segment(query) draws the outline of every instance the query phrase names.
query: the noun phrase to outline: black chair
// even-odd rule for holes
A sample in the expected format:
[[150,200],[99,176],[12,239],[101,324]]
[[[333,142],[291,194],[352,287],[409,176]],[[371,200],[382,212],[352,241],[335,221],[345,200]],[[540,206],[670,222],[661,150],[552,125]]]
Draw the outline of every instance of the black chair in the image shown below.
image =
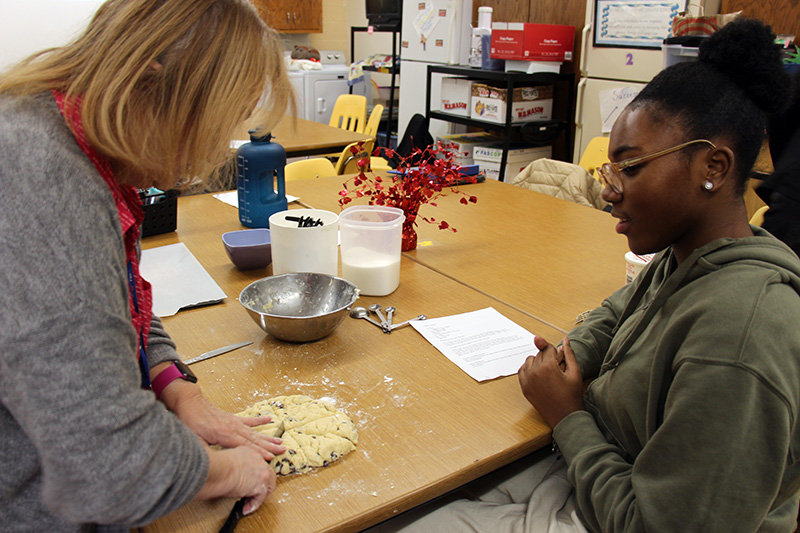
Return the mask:
[[[391,152],[382,146],[378,148],[379,153],[377,155],[386,159],[390,166],[395,170],[403,158],[408,158],[416,149],[423,150],[427,147],[433,144],[434,141],[429,132],[429,122],[427,118],[420,114],[415,114],[411,118],[402,138],[396,149]],[[418,162],[412,157],[410,160],[406,160],[407,163],[414,167]]]

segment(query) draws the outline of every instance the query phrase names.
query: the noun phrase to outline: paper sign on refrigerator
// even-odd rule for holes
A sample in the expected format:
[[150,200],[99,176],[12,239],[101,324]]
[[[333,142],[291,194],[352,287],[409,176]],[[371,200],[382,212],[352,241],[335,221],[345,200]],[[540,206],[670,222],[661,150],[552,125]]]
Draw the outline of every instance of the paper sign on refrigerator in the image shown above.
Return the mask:
[[630,86],[627,86],[608,90],[599,91],[599,105],[601,117],[601,129],[602,133],[609,133],[618,117],[624,109],[635,97],[640,92],[641,88]]

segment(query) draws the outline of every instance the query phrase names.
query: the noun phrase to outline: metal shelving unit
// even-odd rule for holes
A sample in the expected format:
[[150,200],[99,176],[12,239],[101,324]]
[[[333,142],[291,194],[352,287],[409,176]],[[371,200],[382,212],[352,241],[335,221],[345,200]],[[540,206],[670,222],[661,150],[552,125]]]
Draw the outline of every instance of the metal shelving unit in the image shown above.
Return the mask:
[[[466,67],[439,65],[429,65],[427,69],[426,92],[426,117],[494,131],[502,132],[504,137],[504,147],[500,167],[500,175],[501,181],[507,163],[512,131],[523,127],[550,126],[557,124],[561,131],[555,139],[553,158],[565,161],[571,161],[572,145],[571,112],[574,104],[575,78],[573,73],[558,74],[554,73],[538,73],[530,74],[515,72],[490,71]],[[507,89],[508,98],[505,123],[498,123],[485,121],[438,111],[431,111],[431,81],[433,73],[448,74],[475,81],[490,82],[495,85]],[[552,85],[554,89],[554,116],[557,109],[563,117],[548,121],[538,121],[519,123],[512,123],[512,108],[513,88],[523,86],[536,86],[538,85]],[[558,151],[555,145],[559,143]]]
[[[396,86],[396,78],[400,73],[400,60],[397,41],[402,27],[398,26],[389,27],[375,26],[372,30],[373,32],[392,33],[392,67],[390,71],[391,77],[390,93],[387,108],[387,119],[385,129],[387,145],[391,137],[391,128],[394,118],[394,98]],[[356,33],[369,32],[369,27],[351,27],[351,50],[350,59],[354,62],[355,36]],[[386,72],[386,69],[376,69],[372,67],[364,67],[364,70],[378,72]]]

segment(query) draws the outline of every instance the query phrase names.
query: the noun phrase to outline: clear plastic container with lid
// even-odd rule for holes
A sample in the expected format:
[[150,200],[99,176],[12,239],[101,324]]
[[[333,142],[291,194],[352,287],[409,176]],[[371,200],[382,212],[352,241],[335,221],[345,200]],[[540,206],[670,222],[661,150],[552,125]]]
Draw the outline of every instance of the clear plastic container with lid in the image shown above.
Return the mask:
[[384,296],[390,294],[399,286],[402,228],[405,216],[401,209],[385,206],[363,205],[347,208],[341,213],[339,219],[341,245],[342,277],[356,285],[362,294],[373,296]]

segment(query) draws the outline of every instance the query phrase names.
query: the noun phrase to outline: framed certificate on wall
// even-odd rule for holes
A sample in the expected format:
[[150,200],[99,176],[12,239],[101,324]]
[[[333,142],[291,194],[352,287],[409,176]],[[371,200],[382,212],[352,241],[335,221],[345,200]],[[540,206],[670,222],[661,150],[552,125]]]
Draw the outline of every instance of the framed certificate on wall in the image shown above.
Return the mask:
[[685,9],[686,0],[595,0],[594,37],[594,45],[629,48],[660,48],[663,40],[671,35],[671,26],[673,17]]

